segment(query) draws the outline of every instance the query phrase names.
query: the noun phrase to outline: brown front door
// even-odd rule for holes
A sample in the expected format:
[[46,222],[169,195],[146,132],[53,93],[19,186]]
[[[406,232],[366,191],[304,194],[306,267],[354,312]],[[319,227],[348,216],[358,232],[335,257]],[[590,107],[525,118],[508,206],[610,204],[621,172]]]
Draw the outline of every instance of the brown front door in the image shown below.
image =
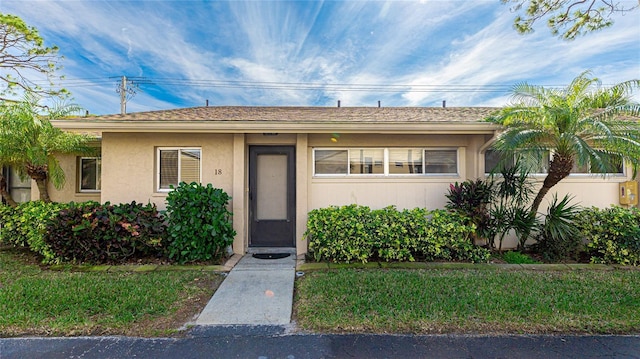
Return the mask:
[[249,247],[295,247],[295,150],[293,146],[250,146],[249,151],[249,174],[250,230]]

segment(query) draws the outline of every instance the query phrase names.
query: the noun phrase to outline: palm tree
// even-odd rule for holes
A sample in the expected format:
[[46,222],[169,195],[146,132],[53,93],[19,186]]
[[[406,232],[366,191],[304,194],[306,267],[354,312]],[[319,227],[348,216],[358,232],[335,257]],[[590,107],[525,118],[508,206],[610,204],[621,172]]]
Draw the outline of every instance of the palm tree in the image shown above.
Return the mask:
[[91,154],[95,151],[89,144],[92,138],[85,135],[65,132],[53,126],[49,120],[65,117],[80,110],[74,105],[59,105],[52,108],[44,107],[45,113],[41,115],[42,106],[38,105],[38,101],[32,97],[28,96],[23,101],[11,103],[3,103],[0,107],[0,163],[13,167],[19,175],[31,177],[36,183],[40,194],[40,199],[46,202],[50,202],[47,185],[50,181],[57,189],[61,188],[65,182],[65,174],[55,156],[61,154]]
[[542,201],[551,188],[569,175],[575,165],[591,168],[592,172],[604,174],[612,172],[626,161],[632,164],[635,171],[640,163],[640,105],[631,102],[631,93],[633,89],[640,87],[640,80],[631,80],[608,87],[602,87],[600,81],[587,71],[579,75],[564,89],[545,88],[524,83],[515,86],[513,92],[513,102],[488,120],[504,127],[504,131],[500,133],[494,145],[495,149],[506,155],[521,154],[537,156],[552,154],[546,177],[530,208],[530,215],[535,216]]

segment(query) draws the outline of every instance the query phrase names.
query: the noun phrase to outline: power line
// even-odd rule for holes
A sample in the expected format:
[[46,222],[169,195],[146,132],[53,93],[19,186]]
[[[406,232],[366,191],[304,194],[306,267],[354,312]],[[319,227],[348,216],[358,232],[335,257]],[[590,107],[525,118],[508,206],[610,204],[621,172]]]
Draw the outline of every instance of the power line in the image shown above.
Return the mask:
[[[383,84],[361,83],[335,83],[313,82],[288,82],[266,81],[226,80],[195,80],[180,78],[159,78],[137,77],[126,77],[136,84],[145,86],[153,85],[163,87],[179,86],[197,88],[239,88],[255,90],[291,90],[337,92],[341,91],[350,92],[423,93],[447,92],[466,93],[510,93],[513,88],[513,84]],[[112,84],[114,79],[120,79],[122,76],[115,77],[87,78],[65,78],[60,81],[61,86],[71,88],[96,87]],[[549,89],[562,89],[566,85],[541,85]]]
[[[172,86],[179,86],[201,88],[236,88],[274,90],[289,90],[322,91],[334,92],[342,91],[377,92],[491,92],[510,92],[512,85],[492,84],[479,85],[467,84],[452,85],[448,84],[406,84],[336,83],[302,82],[249,81],[217,80],[193,80],[174,78],[126,77],[139,85]],[[71,88],[92,87],[107,85],[111,83],[116,77],[106,78],[82,78],[64,79],[60,81],[60,85]]]

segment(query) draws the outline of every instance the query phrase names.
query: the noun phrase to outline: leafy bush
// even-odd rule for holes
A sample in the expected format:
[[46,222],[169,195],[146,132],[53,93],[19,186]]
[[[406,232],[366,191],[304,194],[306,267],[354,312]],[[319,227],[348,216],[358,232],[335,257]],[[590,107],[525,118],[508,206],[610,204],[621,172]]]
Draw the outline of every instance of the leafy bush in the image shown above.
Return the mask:
[[64,208],[67,204],[53,203],[46,203],[42,201],[32,201],[19,204],[15,209],[5,208],[0,210],[2,218],[2,230],[0,230],[0,236],[3,242],[19,246],[28,246],[30,250],[43,256],[45,262],[51,261],[55,256],[50,247],[45,240],[47,233],[47,225],[53,220],[60,209]]
[[49,222],[46,228],[48,233],[44,240],[54,254],[54,258],[45,257],[46,261],[52,262],[101,263],[121,263],[134,258],[149,256],[159,256],[163,254],[165,243],[165,230],[163,217],[159,214],[154,204],[141,205],[135,202],[116,205],[88,202],[76,204],[72,203],[58,212],[53,221]]
[[418,253],[424,256],[428,260],[446,259],[447,260],[467,260],[473,262],[484,262],[488,261],[490,255],[488,250],[474,245],[470,240],[471,237],[475,231],[475,226],[468,224],[468,219],[461,214],[444,210],[434,210],[427,212],[425,227],[425,237],[419,239],[418,249]]
[[445,207],[450,210],[456,211],[461,213],[470,219],[472,223],[476,226],[478,239],[486,239],[490,234],[491,219],[489,211],[489,206],[493,197],[493,181],[478,180],[467,180],[461,183],[450,184],[449,192],[446,195],[448,202]]
[[168,232],[169,236],[168,253],[169,257],[181,263],[193,261],[203,261],[221,258],[225,253],[225,249],[231,244],[236,233],[233,229],[231,218],[232,214],[227,209],[230,198],[226,192],[209,184],[205,187],[194,182],[190,184],[181,182],[178,187],[168,194],[167,199]]
[[315,260],[330,260],[336,262],[347,262],[358,261],[365,262],[373,256],[372,224],[373,220],[370,208],[353,204],[341,207],[332,206],[327,208],[315,209],[308,214],[307,230],[305,236],[309,237],[309,252]]
[[22,226],[19,225],[18,216],[18,209],[5,205],[0,205],[0,243],[11,244],[21,246],[26,246],[26,234],[22,233]]
[[331,207],[312,210],[308,216],[307,230],[305,234],[309,241],[309,253],[316,261],[349,262],[357,261],[364,262],[374,259],[389,261],[413,261],[417,258],[423,258],[428,260],[447,259],[469,260],[475,262],[487,261],[489,252],[485,249],[474,246],[469,239],[475,230],[474,226],[468,224],[468,218],[461,215],[443,210],[428,211],[420,208],[399,211],[392,207],[372,211],[367,206],[349,205],[341,207]]
[[575,221],[582,236],[587,243],[587,249],[591,257],[591,262],[598,263],[614,263],[628,265],[640,265],[640,210],[636,208],[624,208],[616,206],[602,209],[594,207],[584,210],[578,214]]
[[575,223],[575,219],[580,210],[579,205],[570,205],[571,198],[566,194],[560,202],[555,194],[549,206],[543,223],[539,225],[537,241],[531,248],[541,254],[545,260],[554,261],[570,258],[577,258],[582,248],[582,241],[577,227]]

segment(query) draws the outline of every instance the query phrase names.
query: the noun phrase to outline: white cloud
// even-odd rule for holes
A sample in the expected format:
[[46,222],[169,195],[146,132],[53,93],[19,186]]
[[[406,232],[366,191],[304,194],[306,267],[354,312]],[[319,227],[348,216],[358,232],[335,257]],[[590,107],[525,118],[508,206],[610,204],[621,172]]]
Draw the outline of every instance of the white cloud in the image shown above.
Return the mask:
[[[110,76],[144,76],[156,81],[154,87],[145,89],[130,102],[133,109],[200,105],[208,98],[217,104],[252,105],[334,105],[339,98],[347,106],[374,106],[379,99],[386,105],[440,106],[442,99],[452,106],[497,104],[507,98],[505,91],[487,92],[491,85],[502,85],[525,81],[536,84],[564,84],[588,67],[607,84],[640,77],[640,25],[633,16],[619,18],[613,28],[568,42],[551,37],[545,29],[524,37],[512,30],[513,14],[497,1],[343,1],[282,2],[278,1],[214,2],[150,1],[97,2],[65,1],[27,1],[3,0],[3,10],[17,14],[39,29],[46,38],[58,44],[66,57],[64,73],[70,78],[86,79],[88,85],[71,88],[77,99],[94,112],[117,112],[119,107],[113,84],[104,85]],[[195,86],[193,81],[203,80],[344,84],[343,88],[316,91],[291,88],[273,89]],[[414,90],[425,89],[422,85],[435,85],[427,92],[388,93],[381,87],[390,84],[411,84]],[[349,91],[346,87],[357,84],[376,84],[371,91]],[[179,85],[166,83],[166,78],[187,80]],[[451,87],[476,84],[479,91]]]

